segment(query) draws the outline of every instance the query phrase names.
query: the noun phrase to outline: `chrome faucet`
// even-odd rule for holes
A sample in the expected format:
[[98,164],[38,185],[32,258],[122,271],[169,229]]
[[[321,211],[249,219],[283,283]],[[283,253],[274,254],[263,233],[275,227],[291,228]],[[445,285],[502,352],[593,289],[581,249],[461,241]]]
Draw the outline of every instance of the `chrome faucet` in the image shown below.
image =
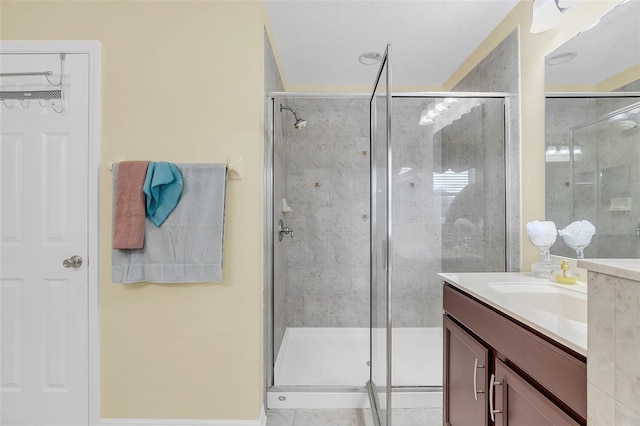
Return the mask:
[[279,237],[279,241],[283,241],[283,234],[290,234],[291,239],[293,239],[294,235],[294,233],[293,229],[284,226],[282,219],[281,220],[280,218],[278,227]]

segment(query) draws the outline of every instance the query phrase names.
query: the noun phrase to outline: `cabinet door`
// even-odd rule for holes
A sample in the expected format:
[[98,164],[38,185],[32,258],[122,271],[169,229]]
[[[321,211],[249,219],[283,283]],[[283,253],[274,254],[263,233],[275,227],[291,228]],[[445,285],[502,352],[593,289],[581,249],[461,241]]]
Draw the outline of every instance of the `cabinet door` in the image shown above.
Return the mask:
[[488,425],[488,405],[487,401],[488,369],[489,352],[485,347],[466,332],[445,315],[443,323],[444,330],[444,419],[445,425],[478,426]]
[[555,403],[538,391],[527,382],[517,373],[497,358],[495,364],[495,422],[496,426],[538,426],[551,425],[555,426],[580,425],[558,407]]

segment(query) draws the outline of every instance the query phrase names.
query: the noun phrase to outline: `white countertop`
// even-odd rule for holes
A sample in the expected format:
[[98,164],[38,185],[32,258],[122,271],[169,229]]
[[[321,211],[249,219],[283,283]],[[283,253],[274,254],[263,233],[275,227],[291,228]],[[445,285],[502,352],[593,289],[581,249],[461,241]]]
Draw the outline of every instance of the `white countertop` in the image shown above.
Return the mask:
[[[587,324],[586,320],[587,298],[587,286],[583,283],[569,285],[556,283],[548,279],[535,278],[528,273],[439,273],[441,278],[463,291],[536,330],[586,357],[587,353]],[[561,295],[555,305],[553,300],[556,295]],[[576,317],[584,318],[584,322],[575,320]],[[544,303],[544,309],[535,305]]]
[[624,278],[637,281],[640,281],[640,259],[597,259],[582,259],[578,260],[578,267],[591,271]]

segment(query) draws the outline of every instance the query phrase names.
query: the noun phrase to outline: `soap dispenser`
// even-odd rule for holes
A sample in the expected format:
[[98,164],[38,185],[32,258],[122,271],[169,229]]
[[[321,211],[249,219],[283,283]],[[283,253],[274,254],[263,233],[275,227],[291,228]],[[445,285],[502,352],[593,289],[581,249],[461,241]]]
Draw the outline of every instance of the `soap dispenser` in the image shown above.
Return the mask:
[[567,260],[562,260],[560,266],[560,270],[558,270],[553,273],[553,277],[556,282],[564,284],[574,284],[577,282],[578,276],[572,272],[571,272],[569,264]]

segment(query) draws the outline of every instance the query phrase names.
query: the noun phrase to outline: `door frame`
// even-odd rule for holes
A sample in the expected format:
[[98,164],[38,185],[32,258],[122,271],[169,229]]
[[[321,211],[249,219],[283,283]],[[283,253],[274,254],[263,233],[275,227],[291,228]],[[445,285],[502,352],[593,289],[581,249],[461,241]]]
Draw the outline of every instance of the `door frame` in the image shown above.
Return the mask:
[[58,53],[79,54],[87,54],[89,59],[89,81],[88,94],[89,98],[88,129],[88,231],[87,263],[88,281],[88,346],[89,366],[88,377],[89,425],[98,425],[100,421],[100,282],[100,256],[99,245],[100,225],[99,210],[100,188],[101,112],[101,41],[95,41],[36,40],[18,40],[14,41],[0,41],[0,54],[54,54]]

